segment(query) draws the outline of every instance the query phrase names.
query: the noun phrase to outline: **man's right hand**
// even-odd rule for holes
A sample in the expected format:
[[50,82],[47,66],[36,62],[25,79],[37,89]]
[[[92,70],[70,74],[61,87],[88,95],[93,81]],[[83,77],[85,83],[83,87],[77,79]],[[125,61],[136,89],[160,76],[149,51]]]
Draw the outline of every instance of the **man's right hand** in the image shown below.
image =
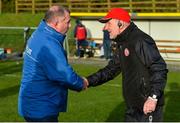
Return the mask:
[[84,81],[83,82],[83,90],[86,90],[87,89],[89,84],[88,80],[84,77],[82,77]]

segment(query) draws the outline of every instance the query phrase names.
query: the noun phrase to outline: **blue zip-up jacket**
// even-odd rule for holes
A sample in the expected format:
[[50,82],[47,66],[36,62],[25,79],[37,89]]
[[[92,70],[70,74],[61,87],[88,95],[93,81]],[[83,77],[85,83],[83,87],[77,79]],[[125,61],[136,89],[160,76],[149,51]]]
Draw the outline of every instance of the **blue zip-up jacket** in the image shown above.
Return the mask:
[[51,115],[58,115],[59,112],[66,112],[67,102],[68,89],[79,91],[83,89],[83,79],[74,72],[72,68],[68,63],[65,51],[63,47],[63,43],[65,36],[59,33],[55,30],[47,25],[45,21],[42,20],[36,31],[32,35],[27,44],[26,49],[24,56],[23,74],[22,77],[19,95],[19,101],[18,106],[19,114],[24,117],[40,118]]

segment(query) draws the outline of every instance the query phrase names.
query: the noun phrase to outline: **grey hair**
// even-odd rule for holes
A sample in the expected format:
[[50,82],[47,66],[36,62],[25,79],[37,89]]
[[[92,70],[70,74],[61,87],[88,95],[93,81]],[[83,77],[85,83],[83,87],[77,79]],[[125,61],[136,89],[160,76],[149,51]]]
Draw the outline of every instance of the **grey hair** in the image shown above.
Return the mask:
[[55,17],[63,17],[65,13],[66,12],[70,13],[70,10],[62,6],[58,6],[56,5],[51,7],[50,7],[45,14],[44,19],[45,21],[49,23],[49,22],[53,22],[55,19]]

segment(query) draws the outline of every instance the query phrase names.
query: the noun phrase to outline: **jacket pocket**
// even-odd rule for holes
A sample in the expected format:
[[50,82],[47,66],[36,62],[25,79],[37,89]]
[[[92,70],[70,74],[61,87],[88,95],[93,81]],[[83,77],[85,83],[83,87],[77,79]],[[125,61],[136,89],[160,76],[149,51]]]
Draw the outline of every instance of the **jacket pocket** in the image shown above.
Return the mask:
[[146,99],[148,95],[147,94],[147,82],[146,82],[144,77],[141,77],[141,78],[140,82],[141,80],[140,85],[140,93],[143,98]]

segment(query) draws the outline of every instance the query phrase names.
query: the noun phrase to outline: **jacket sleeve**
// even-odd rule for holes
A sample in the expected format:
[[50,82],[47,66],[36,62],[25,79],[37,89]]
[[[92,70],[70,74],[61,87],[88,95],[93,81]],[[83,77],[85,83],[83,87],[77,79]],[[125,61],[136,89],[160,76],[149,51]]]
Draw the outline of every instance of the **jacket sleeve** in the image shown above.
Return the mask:
[[61,85],[73,90],[79,91],[83,89],[83,79],[78,75],[75,72],[72,68],[68,63],[66,56],[66,54],[63,48],[63,47],[58,44],[54,44],[54,42],[53,41],[49,41],[50,43],[43,48],[42,47],[41,56],[42,67],[44,71],[47,76],[48,79],[52,81],[57,82]]
[[150,73],[150,95],[148,96],[152,96],[153,94],[157,95],[157,98],[162,96],[161,95],[164,93],[165,84],[166,86],[167,76],[167,72],[168,72],[165,61],[164,61],[159,52],[154,40],[151,38],[145,38],[143,41],[143,39],[138,42],[135,47],[136,53],[137,55],[145,66],[149,69]]
[[95,86],[100,85],[108,81],[113,79],[114,78],[119,74],[120,74],[121,70],[120,62],[118,56],[119,55],[114,55],[112,59],[112,60],[109,61],[108,65],[103,68],[99,70],[95,73],[92,73],[94,74],[88,76],[87,78],[89,83],[89,86]]

